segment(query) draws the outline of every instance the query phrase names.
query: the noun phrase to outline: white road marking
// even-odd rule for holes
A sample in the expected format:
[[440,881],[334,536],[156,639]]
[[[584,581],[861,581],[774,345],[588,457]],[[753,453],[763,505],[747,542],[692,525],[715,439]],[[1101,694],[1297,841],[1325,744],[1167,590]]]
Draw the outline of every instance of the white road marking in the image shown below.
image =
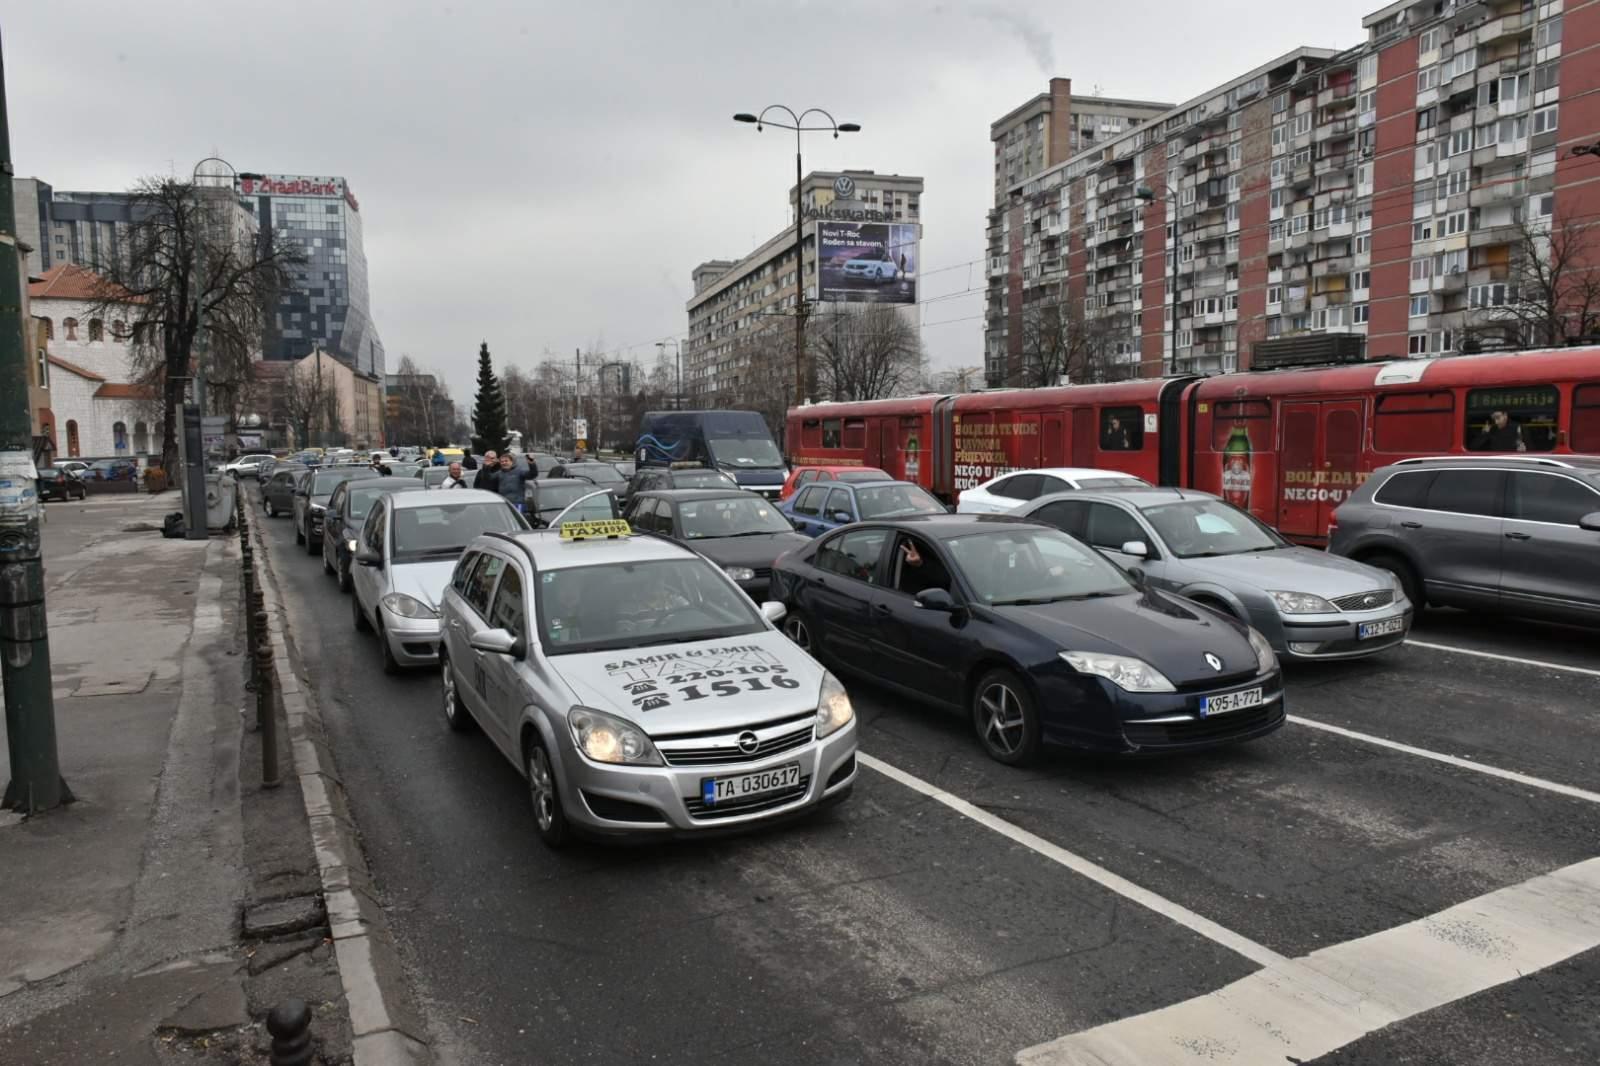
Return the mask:
[[1575,666],[1472,649],[1458,646],[1419,641],[1409,638],[1403,643],[1408,647],[1415,647],[1464,655],[1564,672],[1574,673],[1587,676],[1600,677],[1600,669]]
[[1408,924],[1320,950],[1302,958],[1270,966],[1214,992],[1020,1051],[1015,1060],[1024,1066],[1172,1066],[1298,1062],[1319,1058],[1381,1028],[1556,964],[1600,945],[1600,859],[1591,859],[1485,895]]
[[1097,864],[1044,839],[938,787],[877,758],[858,751],[858,760],[867,767],[931,799],[1137,904],[1264,966],[1288,964],[1285,957],[1153,892],[1139,886]]
[[1599,793],[1450,755],[1426,749],[1295,715],[1287,715],[1287,722],[1331,733],[1353,740],[1378,746],[1565,796],[1594,803],[1600,803]]

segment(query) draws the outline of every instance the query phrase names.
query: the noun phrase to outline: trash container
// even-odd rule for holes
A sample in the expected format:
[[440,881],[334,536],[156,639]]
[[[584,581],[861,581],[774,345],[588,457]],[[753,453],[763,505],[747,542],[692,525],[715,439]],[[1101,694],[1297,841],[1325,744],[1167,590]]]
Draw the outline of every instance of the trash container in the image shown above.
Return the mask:
[[206,489],[206,522],[209,529],[227,530],[231,528],[236,518],[236,499],[237,484],[232,474],[210,474],[205,477]]

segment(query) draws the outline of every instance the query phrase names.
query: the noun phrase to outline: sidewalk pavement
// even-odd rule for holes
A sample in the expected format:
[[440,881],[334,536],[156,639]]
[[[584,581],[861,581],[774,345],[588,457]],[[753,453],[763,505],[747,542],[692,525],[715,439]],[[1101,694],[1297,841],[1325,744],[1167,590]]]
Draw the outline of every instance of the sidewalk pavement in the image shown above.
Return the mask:
[[[161,537],[160,519],[178,506],[176,493],[48,504],[43,543],[54,695],[61,768],[77,802],[29,819],[0,812],[0,1064],[266,1062],[267,1039],[259,1022],[274,1003],[293,995],[314,1004],[320,1062],[348,1061],[348,1023],[318,890],[310,836],[295,788],[260,790],[258,768],[241,763],[241,751],[259,753],[252,696],[246,692],[239,587],[240,550],[236,538],[189,541]],[[241,914],[267,901],[278,923],[241,932]]]

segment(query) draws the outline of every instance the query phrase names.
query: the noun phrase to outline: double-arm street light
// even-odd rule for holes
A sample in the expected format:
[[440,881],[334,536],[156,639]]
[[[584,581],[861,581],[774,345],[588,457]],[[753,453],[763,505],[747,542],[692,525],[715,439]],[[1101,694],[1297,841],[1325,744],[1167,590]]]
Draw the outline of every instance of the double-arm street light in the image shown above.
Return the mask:
[[[756,124],[759,133],[767,126],[794,131],[796,135],[795,265],[796,271],[796,376],[795,405],[803,404],[806,398],[805,345],[806,294],[802,258],[802,234],[803,218],[801,185],[803,181],[801,145],[801,134],[805,132],[831,132],[836,140],[840,133],[860,132],[861,126],[855,123],[839,123],[825,110],[812,108],[798,114],[783,104],[773,104],[758,114],[740,113],[733,116],[735,121]],[[780,112],[789,118],[789,122],[774,121],[767,116],[773,112]],[[827,124],[806,125],[807,117],[820,116]],[[820,246],[817,255],[819,282],[820,278]]]
[[[1157,193],[1150,186],[1139,185],[1135,191],[1135,197],[1147,203],[1160,199],[1168,205],[1166,217],[1172,228],[1172,248],[1169,272],[1169,294],[1171,305],[1170,355],[1164,351],[1162,372],[1164,377],[1175,371],[1178,310],[1178,295],[1177,272],[1179,256],[1179,239],[1177,213],[1178,201],[1170,189],[1164,187],[1162,193]],[[1164,330],[1164,343],[1167,336]]]

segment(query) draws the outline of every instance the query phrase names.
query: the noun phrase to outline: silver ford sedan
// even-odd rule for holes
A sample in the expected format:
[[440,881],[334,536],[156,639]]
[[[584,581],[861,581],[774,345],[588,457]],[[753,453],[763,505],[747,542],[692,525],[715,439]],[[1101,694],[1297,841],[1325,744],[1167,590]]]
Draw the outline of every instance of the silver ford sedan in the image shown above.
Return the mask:
[[1396,580],[1388,571],[1292,544],[1256,518],[1210,494],[1189,489],[1133,488],[1065,493],[1039,498],[1019,513],[1049,523],[1097,548],[1108,558],[1151,585],[1178,594],[1251,624],[1266,637],[1280,657],[1291,659],[1326,659],[1363,657],[1404,643],[1415,611]]

